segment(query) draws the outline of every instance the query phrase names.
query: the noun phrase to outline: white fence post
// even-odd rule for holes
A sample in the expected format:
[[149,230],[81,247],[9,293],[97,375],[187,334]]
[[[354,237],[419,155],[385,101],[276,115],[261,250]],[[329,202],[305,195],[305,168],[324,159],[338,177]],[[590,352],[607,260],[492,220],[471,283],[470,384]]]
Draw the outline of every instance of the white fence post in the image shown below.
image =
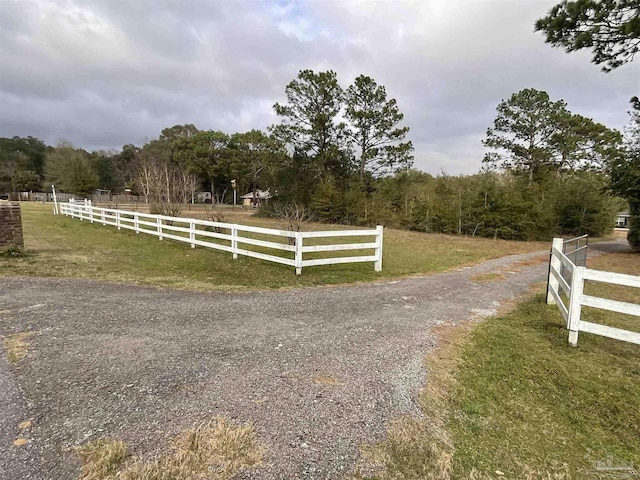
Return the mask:
[[379,225],[376,228],[376,242],[378,246],[375,250],[377,259],[374,265],[374,269],[377,273],[382,271],[383,259],[383,226]]
[[93,223],[94,221],[93,212],[93,208],[91,207],[89,207],[89,215],[90,223]]
[[106,226],[105,211],[103,208],[101,211],[101,218],[103,226]]
[[134,225],[135,233],[138,234],[139,234],[139,216],[137,212],[135,212],[134,215]]
[[159,240],[162,240],[162,220],[158,214],[157,219],[157,228],[158,236]]
[[552,274],[551,270],[552,268],[559,273],[561,272],[561,261],[554,255],[553,250],[554,248],[561,252],[563,247],[563,238],[553,238],[550,257],[547,287],[547,294],[546,303],[552,305],[556,304],[555,298],[553,296],[551,290],[559,294],[559,280]]
[[57,198],[55,189],[55,185],[52,184],[52,190],[54,206],[54,215],[58,215],[60,212],[59,213]]
[[117,230],[121,230],[120,221],[120,211],[116,211],[116,224]]
[[237,247],[237,228],[236,224],[232,224],[231,227],[231,242],[232,256],[233,260],[238,258]]
[[189,237],[191,242],[191,246],[192,250],[196,246],[194,242],[195,238],[195,225],[194,221],[190,221],[190,226]]
[[581,315],[581,304],[584,282],[584,273],[585,267],[576,267],[573,268],[571,284],[571,293],[569,301],[568,316],[569,340],[570,345],[577,346],[578,336],[578,327]]
[[295,232],[295,255],[296,275],[301,275],[302,271],[303,251],[303,232]]

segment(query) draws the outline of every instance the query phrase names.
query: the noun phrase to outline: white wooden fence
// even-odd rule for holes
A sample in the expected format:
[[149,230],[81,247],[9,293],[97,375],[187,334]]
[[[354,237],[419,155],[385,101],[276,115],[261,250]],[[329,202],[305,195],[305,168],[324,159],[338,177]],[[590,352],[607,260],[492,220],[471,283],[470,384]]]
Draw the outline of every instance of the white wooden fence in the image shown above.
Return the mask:
[[[363,262],[374,262],[375,272],[382,272],[383,227],[379,226],[374,230],[345,230],[297,232],[187,218],[174,217],[96,207],[92,206],[90,200],[83,203],[59,203],[60,214],[106,225],[115,226],[118,230],[127,229],[156,236],[161,240],[165,238],[191,244],[192,248],[202,246],[232,253],[234,259],[242,255],[295,267],[297,276],[301,274],[303,267]],[[309,258],[307,254],[318,252],[354,251],[365,250],[374,252],[368,255]],[[348,238],[339,244],[314,244],[319,240],[306,241],[306,239],[323,239]],[[280,242],[248,237],[246,233],[255,235],[285,238],[285,242]],[[248,249],[248,245],[259,247],[264,251],[275,250],[288,256],[275,255]],[[367,242],[349,243],[347,239],[354,237],[373,237],[372,241]]]
[[[563,253],[563,238],[554,238],[551,250],[546,304],[557,304],[566,322],[566,326],[569,331],[569,343],[573,346],[577,346],[578,334],[581,331],[603,336],[636,344],[640,344],[640,333],[630,331],[585,321],[582,317],[582,306],[601,309],[640,317],[640,305],[631,303],[591,296],[584,294],[584,284],[586,280],[640,288],[640,277],[624,274],[594,270],[581,266],[576,266],[567,255]],[[562,292],[567,295],[568,305],[563,301]]]

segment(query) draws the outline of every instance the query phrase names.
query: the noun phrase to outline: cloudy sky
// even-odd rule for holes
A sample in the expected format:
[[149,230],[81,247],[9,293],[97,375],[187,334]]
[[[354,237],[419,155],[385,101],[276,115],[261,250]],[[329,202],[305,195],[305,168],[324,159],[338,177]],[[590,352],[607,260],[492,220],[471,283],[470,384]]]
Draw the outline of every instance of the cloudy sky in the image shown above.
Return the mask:
[[640,93],[640,60],[607,74],[591,63],[589,53],[567,54],[544,43],[542,34],[533,32],[533,23],[560,0],[532,0],[317,1],[111,0],[0,0],[0,137],[33,135],[52,145],[61,137],[87,149],[118,149],[125,143],[141,144],[157,136],[164,127],[191,122],[201,129],[218,129],[230,133],[265,127],[277,121],[271,105],[284,99],[284,88],[303,69],[333,69],[345,88],[360,74],[370,75],[398,100],[415,147],[416,167],[435,174],[443,170],[449,174],[474,173],[480,168],[484,150],[480,142],[493,119],[497,103],[527,86],[547,91],[553,99],[565,99],[571,110],[618,129],[627,123],[628,98]]

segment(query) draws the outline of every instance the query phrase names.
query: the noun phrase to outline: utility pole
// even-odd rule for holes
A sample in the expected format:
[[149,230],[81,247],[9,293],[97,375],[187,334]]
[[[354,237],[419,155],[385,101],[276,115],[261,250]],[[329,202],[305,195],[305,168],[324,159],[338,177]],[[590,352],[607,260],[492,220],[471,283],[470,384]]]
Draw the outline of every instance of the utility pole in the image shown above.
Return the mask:
[[236,180],[234,179],[231,180],[231,184],[233,191],[233,209],[235,209],[236,203]]

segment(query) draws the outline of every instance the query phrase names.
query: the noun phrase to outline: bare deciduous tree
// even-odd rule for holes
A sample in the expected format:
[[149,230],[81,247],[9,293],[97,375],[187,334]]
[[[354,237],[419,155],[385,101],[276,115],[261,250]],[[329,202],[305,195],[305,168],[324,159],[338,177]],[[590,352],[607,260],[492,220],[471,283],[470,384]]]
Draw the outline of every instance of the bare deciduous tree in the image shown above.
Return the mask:
[[153,156],[148,156],[141,159],[137,180],[146,200],[150,205],[150,212],[152,213],[170,216],[177,216],[185,203],[192,199],[198,184],[197,179],[167,162]]
[[[281,206],[274,209],[274,216],[284,223],[283,229],[292,232],[300,232],[304,224],[314,219],[314,214],[308,208],[303,205],[300,205],[294,202],[294,203]],[[295,245],[295,237],[289,237],[287,242],[291,245]]]

